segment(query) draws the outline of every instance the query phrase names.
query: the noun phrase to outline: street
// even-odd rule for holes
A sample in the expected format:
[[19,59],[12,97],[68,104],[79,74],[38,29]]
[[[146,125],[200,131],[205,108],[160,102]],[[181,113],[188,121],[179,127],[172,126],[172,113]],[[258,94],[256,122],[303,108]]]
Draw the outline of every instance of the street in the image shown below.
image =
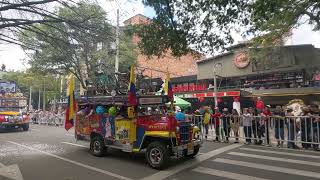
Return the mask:
[[232,144],[205,142],[199,153],[195,159],[191,159],[173,160],[168,169],[161,171],[154,170],[148,167],[143,154],[130,154],[121,152],[113,149],[108,156],[101,158],[95,157],[90,154],[88,149],[89,143],[81,141],[76,142],[73,137],[72,130],[68,132],[59,127],[36,125],[31,125],[30,131],[25,132],[21,131],[8,132],[0,134],[0,180],[16,179],[31,180],[41,179],[46,180],[54,180],[59,179],[63,180],[110,179],[141,179],[145,180],[164,179],[176,180],[207,179],[237,179],[241,180],[248,179],[320,179],[320,153],[315,152],[278,149],[260,146],[248,146],[240,144]]

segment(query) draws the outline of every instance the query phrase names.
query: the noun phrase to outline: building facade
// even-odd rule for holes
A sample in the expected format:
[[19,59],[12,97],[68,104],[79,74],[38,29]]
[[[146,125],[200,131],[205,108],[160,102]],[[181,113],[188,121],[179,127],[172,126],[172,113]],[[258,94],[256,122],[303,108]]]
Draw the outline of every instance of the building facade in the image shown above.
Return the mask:
[[[138,66],[145,69],[143,73],[146,76],[153,78],[165,78],[167,70],[170,72],[171,76],[176,77],[182,76],[197,75],[197,63],[198,58],[191,54],[191,53],[178,58],[171,55],[170,51],[161,57],[154,56],[150,58],[138,52],[137,62]],[[138,14],[124,21],[124,25],[127,26],[132,25],[147,24],[152,21],[144,15]],[[132,41],[137,44],[140,40],[138,36],[133,36]]]
[[229,51],[220,55],[198,61],[197,64],[198,71],[197,78],[190,81],[186,76],[184,82],[174,83],[174,92],[179,96],[186,98],[197,99],[209,103],[213,103],[213,78],[214,76],[213,67],[217,64],[221,65],[216,69],[218,93],[217,96],[221,98],[220,100],[227,101],[232,104],[233,99],[238,99],[238,97],[250,107],[249,100],[254,101],[255,97],[262,97],[266,104],[275,105],[283,105],[294,99],[300,99],[304,100],[306,104],[320,102],[320,70],[320,49],[315,48],[311,45],[282,46],[268,49],[249,49],[248,43],[243,43],[229,48]]

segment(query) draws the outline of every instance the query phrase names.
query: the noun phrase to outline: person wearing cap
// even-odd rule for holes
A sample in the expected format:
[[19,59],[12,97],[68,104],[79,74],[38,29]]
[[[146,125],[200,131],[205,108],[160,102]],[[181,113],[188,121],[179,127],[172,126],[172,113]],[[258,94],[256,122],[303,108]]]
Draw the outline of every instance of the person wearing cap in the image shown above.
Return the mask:
[[212,116],[213,121],[214,120],[215,131],[216,137],[216,141],[221,141],[219,140],[220,134],[220,120],[221,114],[218,107],[215,108],[215,112]]
[[221,117],[222,117],[223,127],[225,138],[225,142],[229,142],[230,133],[231,129],[230,122],[230,116],[228,110],[228,108],[223,108],[223,111]]
[[177,105],[175,109],[176,109],[175,117],[177,121],[184,121],[185,119],[185,114],[182,112],[180,107],[178,106]]
[[205,130],[205,139],[207,139],[208,133],[209,128],[210,116],[209,108],[205,108],[204,113],[204,117],[203,122]]
[[277,146],[279,147],[283,147],[284,139],[284,126],[285,118],[285,114],[282,110],[281,106],[276,106],[276,109],[273,114],[274,114],[275,126],[275,137],[277,140]]
[[289,148],[293,148],[291,149],[297,148],[297,147],[294,141],[295,139],[295,131],[296,127],[295,129],[296,124],[295,123],[295,119],[291,117],[293,117],[294,116],[293,111],[293,109],[292,108],[288,108],[286,112],[287,120],[286,118],[287,122],[288,136],[288,140],[287,147]]
[[[311,116],[310,108],[306,106],[301,107],[302,113],[299,115],[304,117],[300,118],[301,122],[301,136],[302,146],[304,149],[308,149],[311,148],[311,144],[307,142],[311,142],[311,124],[312,124],[310,116]],[[300,128],[299,126],[298,128]]]
[[262,101],[261,97],[258,97],[256,103],[255,104],[257,112],[257,114],[259,114],[264,110],[265,106],[264,102]]
[[[260,125],[260,131],[262,135],[262,137],[265,137],[266,135],[266,140],[265,145],[270,145],[269,130],[269,121],[270,117],[272,114],[269,108],[270,108],[270,105],[269,105],[265,106],[265,107],[260,115],[261,116]],[[261,145],[261,140],[260,143]]]
[[252,132],[252,128],[253,114],[251,114],[248,108],[245,108],[243,112],[243,123],[244,131],[246,139],[246,144],[251,144]]
[[236,109],[232,109],[231,118],[231,124],[230,122],[232,130],[234,132],[235,138],[235,142],[233,143],[239,143],[239,134],[240,120],[239,113]]

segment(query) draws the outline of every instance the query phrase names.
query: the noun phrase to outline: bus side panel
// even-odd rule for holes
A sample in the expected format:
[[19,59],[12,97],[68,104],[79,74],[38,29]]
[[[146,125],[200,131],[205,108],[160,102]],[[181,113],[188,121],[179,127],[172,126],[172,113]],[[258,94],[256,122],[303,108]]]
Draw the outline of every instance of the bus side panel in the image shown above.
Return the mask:
[[92,115],[88,117],[83,115],[77,115],[76,122],[76,133],[77,135],[86,136],[90,135],[93,132],[101,132],[101,125],[100,120],[101,122],[101,117],[98,115]]

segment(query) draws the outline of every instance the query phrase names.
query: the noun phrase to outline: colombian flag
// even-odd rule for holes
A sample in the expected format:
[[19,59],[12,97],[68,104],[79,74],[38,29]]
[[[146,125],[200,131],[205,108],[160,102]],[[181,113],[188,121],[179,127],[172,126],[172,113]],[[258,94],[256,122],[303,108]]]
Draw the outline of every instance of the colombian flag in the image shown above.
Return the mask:
[[132,106],[133,106],[137,105],[138,101],[137,103],[137,98],[135,84],[135,75],[134,68],[135,68],[133,64],[130,69],[130,77],[128,97],[128,104]]
[[167,72],[167,76],[165,80],[165,84],[164,89],[165,92],[168,96],[171,101],[173,101],[173,93],[172,86],[170,80],[170,76],[169,72]]
[[68,101],[68,105],[66,109],[65,129],[68,130],[74,126],[75,114],[76,105],[74,96],[74,92],[75,84],[74,75],[70,75],[68,79],[68,87],[67,91]]

